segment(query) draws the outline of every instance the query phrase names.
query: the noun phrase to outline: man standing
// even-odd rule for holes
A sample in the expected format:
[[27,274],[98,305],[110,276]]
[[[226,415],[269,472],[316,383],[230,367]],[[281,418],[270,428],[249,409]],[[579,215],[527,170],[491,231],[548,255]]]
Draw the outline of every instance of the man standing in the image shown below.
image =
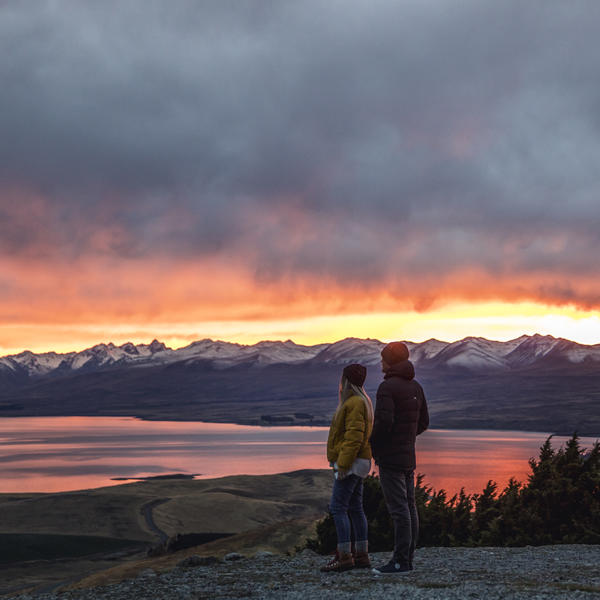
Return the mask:
[[415,450],[416,436],[426,430],[429,424],[428,408],[422,387],[414,378],[414,365],[408,360],[409,354],[407,346],[401,342],[392,342],[385,346],[381,353],[384,378],[377,391],[373,430],[370,438],[373,456],[379,467],[380,482],[387,507],[394,525],[394,554],[389,563],[372,571],[376,573],[409,573],[413,568],[413,557],[417,539],[419,525],[415,499],[414,471],[416,467]]

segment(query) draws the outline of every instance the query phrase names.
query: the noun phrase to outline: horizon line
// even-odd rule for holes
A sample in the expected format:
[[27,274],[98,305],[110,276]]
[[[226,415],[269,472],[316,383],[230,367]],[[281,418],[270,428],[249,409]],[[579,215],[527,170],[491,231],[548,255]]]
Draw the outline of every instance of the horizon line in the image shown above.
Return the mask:
[[525,334],[503,341],[482,336],[470,335],[450,341],[441,340],[436,338],[429,338],[420,342],[402,339],[381,340],[376,338],[362,338],[354,336],[349,336],[333,341],[320,342],[313,344],[300,344],[289,338],[285,340],[281,339],[266,339],[250,344],[222,339],[200,338],[182,346],[172,347],[156,338],[149,342],[141,342],[137,343],[129,341],[119,344],[112,342],[99,342],[93,345],[77,350],[70,350],[63,352],[48,350],[40,352],[35,352],[26,348],[16,353],[1,355],[0,359],[13,357],[28,353],[38,356],[48,354],[64,355],[81,353],[99,346],[112,346],[118,349],[130,344],[134,346],[149,346],[156,342],[165,346],[165,350],[177,351],[191,346],[200,342],[206,341],[214,343],[222,343],[246,347],[252,347],[262,343],[282,343],[291,342],[297,346],[309,347],[322,346],[330,346],[346,340],[372,341],[384,344],[393,341],[400,341],[414,345],[419,345],[429,342],[434,341],[449,345],[469,339],[479,339],[504,344],[523,338],[541,337],[567,341],[581,346],[594,347],[600,343],[590,344],[584,344],[568,338],[554,336],[550,334],[533,333],[535,334]]

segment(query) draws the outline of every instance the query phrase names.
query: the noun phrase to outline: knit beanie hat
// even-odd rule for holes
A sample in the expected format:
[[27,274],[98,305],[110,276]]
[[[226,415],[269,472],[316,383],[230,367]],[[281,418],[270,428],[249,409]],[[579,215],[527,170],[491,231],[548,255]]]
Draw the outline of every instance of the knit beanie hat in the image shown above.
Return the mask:
[[354,363],[347,366],[343,369],[343,375],[350,383],[355,385],[359,387],[362,387],[366,378],[367,370],[364,366],[356,363]]
[[409,359],[409,351],[406,345],[402,342],[391,342],[385,346],[381,352],[381,356],[388,365],[392,365]]

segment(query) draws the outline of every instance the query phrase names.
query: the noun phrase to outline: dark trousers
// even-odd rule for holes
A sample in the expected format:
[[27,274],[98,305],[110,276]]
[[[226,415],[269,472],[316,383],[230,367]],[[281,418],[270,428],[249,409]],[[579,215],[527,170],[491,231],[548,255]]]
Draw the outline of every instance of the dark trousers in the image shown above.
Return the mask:
[[412,567],[413,556],[418,536],[419,526],[418,514],[416,509],[414,479],[414,470],[402,471],[393,470],[380,466],[379,471],[381,485],[386,504],[394,525],[394,558],[403,568]]

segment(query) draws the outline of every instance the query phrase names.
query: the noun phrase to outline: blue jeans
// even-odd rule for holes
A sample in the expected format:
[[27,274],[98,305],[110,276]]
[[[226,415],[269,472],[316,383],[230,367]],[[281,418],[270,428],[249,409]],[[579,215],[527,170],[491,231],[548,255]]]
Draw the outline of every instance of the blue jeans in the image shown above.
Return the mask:
[[363,507],[363,479],[356,475],[351,474],[342,479],[335,479],[329,509],[334,520],[339,545],[351,542],[351,527],[354,532],[354,540],[358,542],[368,540],[368,526]]

